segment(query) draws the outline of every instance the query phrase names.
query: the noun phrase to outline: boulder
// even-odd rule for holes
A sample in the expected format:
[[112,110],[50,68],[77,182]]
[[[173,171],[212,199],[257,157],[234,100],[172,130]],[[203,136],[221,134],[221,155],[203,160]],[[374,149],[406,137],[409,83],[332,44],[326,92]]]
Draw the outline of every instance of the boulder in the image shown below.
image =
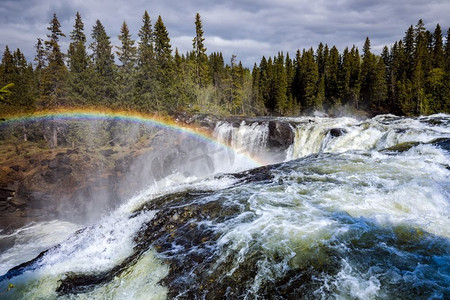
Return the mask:
[[269,148],[275,148],[283,150],[287,149],[293,142],[295,136],[291,125],[287,122],[273,121],[269,121],[269,131],[268,140],[267,145],[268,143]]

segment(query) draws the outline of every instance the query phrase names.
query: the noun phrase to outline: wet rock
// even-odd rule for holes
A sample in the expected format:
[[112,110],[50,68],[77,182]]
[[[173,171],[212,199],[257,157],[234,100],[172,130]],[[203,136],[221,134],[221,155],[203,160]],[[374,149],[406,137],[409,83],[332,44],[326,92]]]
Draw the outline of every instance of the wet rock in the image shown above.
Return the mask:
[[286,122],[274,121],[270,121],[268,125],[269,127],[268,146],[281,149],[287,149],[293,142],[295,137],[290,124]]
[[0,187],[0,201],[6,201],[12,198],[15,194],[15,190],[11,189],[5,188]]
[[347,133],[347,131],[345,129],[341,128],[334,128],[329,131],[329,132],[332,137],[339,137]]
[[431,144],[436,146],[440,148],[445,150],[450,151],[450,138],[439,138],[441,139],[437,139],[431,142]]
[[419,145],[419,143],[417,142],[404,142],[388,148],[386,148],[380,151],[386,152],[384,151],[393,152],[403,152],[407,151],[413,147]]

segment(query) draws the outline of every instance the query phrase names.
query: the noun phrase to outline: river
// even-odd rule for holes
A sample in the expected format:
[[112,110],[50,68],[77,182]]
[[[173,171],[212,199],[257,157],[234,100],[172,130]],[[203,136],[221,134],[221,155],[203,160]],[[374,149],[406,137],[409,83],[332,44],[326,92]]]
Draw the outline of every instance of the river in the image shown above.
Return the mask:
[[[97,222],[87,227],[56,220],[32,225],[13,232],[0,233],[0,240],[4,242],[9,238],[14,245],[0,255],[0,297],[4,299],[265,299],[415,299],[420,298],[433,299],[450,298],[450,115],[439,114],[427,117],[407,118],[385,115],[369,119],[309,117],[278,119],[289,124],[294,137],[291,144],[281,155],[270,150],[267,144],[269,126],[263,121],[243,121],[238,125],[219,121],[214,131],[215,138],[237,150],[236,158],[224,153],[213,160],[215,173],[202,177],[173,176],[162,184],[155,184],[140,192]],[[244,165],[239,153],[249,154],[268,164],[255,168],[253,164]],[[224,164],[226,159],[227,174],[216,166]]]

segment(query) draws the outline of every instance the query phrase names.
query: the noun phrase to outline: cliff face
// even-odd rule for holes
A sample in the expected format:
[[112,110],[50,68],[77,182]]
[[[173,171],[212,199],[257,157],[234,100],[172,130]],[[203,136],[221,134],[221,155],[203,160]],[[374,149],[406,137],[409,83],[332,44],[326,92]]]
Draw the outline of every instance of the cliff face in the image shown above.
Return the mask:
[[[211,151],[206,142],[181,134],[174,134],[161,129],[153,135],[136,143],[124,145],[110,145],[100,148],[90,148],[86,147],[47,149],[35,143],[25,142],[18,145],[3,143],[0,147],[0,229],[19,227],[29,222],[57,218],[86,223],[94,221],[107,212],[150,184],[177,173],[187,176],[201,176],[217,172],[214,166]],[[269,130],[267,147],[276,152],[283,152],[293,143],[294,135],[290,123],[262,117],[258,122],[268,122]],[[197,116],[190,119],[184,119],[180,121],[197,125],[212,132],[219,121],[224,121],[211,116]],[[229,118],[224,120],[238,126],[245,118]],[[258,121],[256,118],[247,119],[248,123]]]

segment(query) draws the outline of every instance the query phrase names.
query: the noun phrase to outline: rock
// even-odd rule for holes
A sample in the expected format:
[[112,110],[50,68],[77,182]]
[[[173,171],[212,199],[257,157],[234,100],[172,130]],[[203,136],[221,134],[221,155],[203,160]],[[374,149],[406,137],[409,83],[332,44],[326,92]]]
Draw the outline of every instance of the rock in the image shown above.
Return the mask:
[[66,151],[67,156],[68,155],[75,154],[79,154],[79,151],[76,149],[70,149]]
[[0,187],[0,201],[5,201],[5,202],[9,199],[15,196],[15,190]]
[[341,128],[334,128],[329,131],[329,132],[332,137],[338,137],[343,135],[347,133],[347,131],[345,129]]
[[28,204],[24,201],[16,198],[11,199],[13,200],[8,201],[8,205],[9,203],[10,205],[20,209],[26,207],[27,205]]
[[269,129],[268,142],[268,146],[278,148],[283,150],[288,148],[293,142],[295,137],[292,128],[290,124],[286,122],[274,121],[269,121]]
[[450,138],[440,138],[431,142],[431,144],[436,146],[440,148],[445,150],[450,151]]
[[17,172],[20,170],[20,166],[18,165],[14,165],[9,167],[11,168],[11,169]]
[[50,161],[49,159],[43,159],[42,161],[41,159],[40,165],[43,166],[47,165],[51,162]]
[[109,157],[117,153],[117,151],[115,151],[112,149],[108,149],[104,150],[101,150],[100,152],[103,156],[108,157]]
[[388,148],[382,150],[380,151],[397,152],[403,152],[407,151],[413,147],[418,145],[420,143],[416,142],[404,142]]

